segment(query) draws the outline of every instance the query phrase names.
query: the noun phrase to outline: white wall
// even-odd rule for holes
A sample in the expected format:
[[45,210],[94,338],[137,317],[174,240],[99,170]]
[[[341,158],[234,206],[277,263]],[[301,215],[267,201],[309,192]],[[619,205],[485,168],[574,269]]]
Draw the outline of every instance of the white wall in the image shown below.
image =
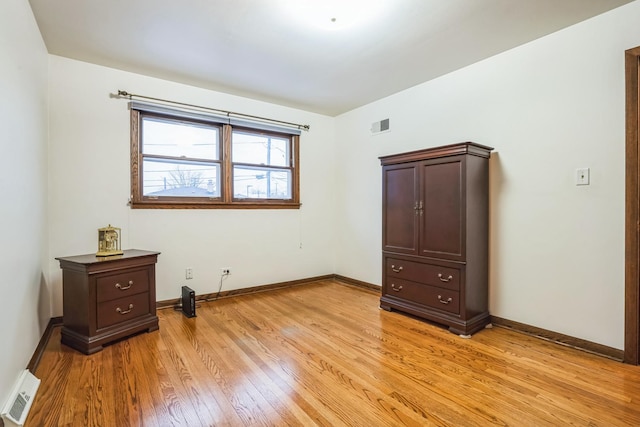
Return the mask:
[[[621,349],[624,345],[624,50],[640,45],[640,2],[636,2],[489,59],[337,117],[336,128],[340,150],[338,182],[344,183],[338,197],[338,246],[336,273],[376,284],[381,284],[381,194],[381,173],[378,156],[470,140],[496,148],[491,160],[490,312],[497,316]],[[591,186],[577,187],[574,183],[575,169],[581,167],[591,167]],[[391,132],[370,137],[371,122],[390,117]]]
[[3,304],[0,314],[0,340],[2,347],[0,354],[0,405],[4,403],[20,371],[26,367],[51,315],[50,296],[45,282],[47,239],[46,219],[47,211],[47,113],[47,68],[48,56],[28,3],[24,0],[5,0],[0,3],[0,125],[1,132],[0,183],[2,190],[2,206],[0,210],[3,237],[0,252],[0,269],[2,276],[0,283],[0,300]]
[[[233,273],[224,281],[223,290],[228,290],[330,274],[334,271],[333,225],[334,221],[333,119],[328,117],[76,61],[50,55],[50,157],[51,161],[50,250],[50,269],[55,315],[62,315],[61,273],[55,257],[96,252],[97,248],[97,229],[110,224],[122,228],[122,247],[161,251],[156,269],[158,301],[178,298],[181,285],[188,285],[198,294],[212,293],[218,290],[221,268],[230,267]],[[301,210],[153,210],[131,209],[126,205],[130,192],[130,162],[129,113],[127,101],[110,97],[120,89],[134,93],[310,125],[312,130],[301,135]],[[193,268],[194,280],[185,280],[185,268]]]

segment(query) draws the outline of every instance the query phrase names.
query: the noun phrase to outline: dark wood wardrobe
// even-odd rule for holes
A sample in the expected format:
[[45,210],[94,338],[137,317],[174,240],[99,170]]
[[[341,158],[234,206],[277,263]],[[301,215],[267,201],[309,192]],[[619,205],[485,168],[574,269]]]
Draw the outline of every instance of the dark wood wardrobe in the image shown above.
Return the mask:
[[381,157],[383,180],[383,231],[383,282],[380,306],[386,310],[396,310],[446,325],[451,332],[467,337],[489,324],[488,293],[489,158],[492,148],[468,142],[399,154]]

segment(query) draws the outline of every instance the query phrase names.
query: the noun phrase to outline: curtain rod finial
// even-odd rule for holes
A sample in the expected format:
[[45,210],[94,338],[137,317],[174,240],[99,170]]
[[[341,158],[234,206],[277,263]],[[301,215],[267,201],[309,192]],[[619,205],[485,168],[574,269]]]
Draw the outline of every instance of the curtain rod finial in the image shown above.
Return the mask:
[[132,97],[131,96],[127,91],[118,90],[118,96]]

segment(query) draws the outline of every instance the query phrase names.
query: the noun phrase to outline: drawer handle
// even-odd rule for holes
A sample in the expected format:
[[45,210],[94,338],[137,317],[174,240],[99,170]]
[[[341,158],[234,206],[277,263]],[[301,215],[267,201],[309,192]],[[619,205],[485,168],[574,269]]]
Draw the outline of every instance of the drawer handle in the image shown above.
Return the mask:
[[451,275],[450,274],[447,278],[443,277],[442,273],[438,273],[438,278],[443,282],[448,282],[453,279],[453,276]]
[[440,303],[445,304],[450,304],[448,303],[452,302],[452,298],[450,296],[448,299],[444,300],[441,295],[438,295],[438,299]]
[[392,283],[391,286],[393,291],[398,292],[400,292],[402,289],[403,288],[402,285],[399,285],[397,288],[396,285]]
[[402,265],[401,267],[400,265],[397,269],[395,266],[396,265],[392,265],[391,267],[392,271],[396,273],[400,273],[403,269]]
[[130,288],[134,283],[131,279],[128,283],[128,286],[124,287],[118,283],[115,284],[115,287],[121,290],[126,290]]
[[122,315],[123,315],[127,314],[131,312],[133,308],[133,304],[129,304],[128,309],[129,310],[123,310],[119,307],[116,308],[116,312],[117,312]]

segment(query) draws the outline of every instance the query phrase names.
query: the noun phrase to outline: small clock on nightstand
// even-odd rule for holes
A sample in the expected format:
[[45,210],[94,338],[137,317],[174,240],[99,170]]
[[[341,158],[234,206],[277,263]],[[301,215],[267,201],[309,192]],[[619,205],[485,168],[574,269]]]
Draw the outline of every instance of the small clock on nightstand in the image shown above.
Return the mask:
[[105,256],[122,255],[121,245],[120,241],[121,229],[116,227],[112,227],[110,224],[106,227],[98,229],[98,251],[95,255],[101,257]]

